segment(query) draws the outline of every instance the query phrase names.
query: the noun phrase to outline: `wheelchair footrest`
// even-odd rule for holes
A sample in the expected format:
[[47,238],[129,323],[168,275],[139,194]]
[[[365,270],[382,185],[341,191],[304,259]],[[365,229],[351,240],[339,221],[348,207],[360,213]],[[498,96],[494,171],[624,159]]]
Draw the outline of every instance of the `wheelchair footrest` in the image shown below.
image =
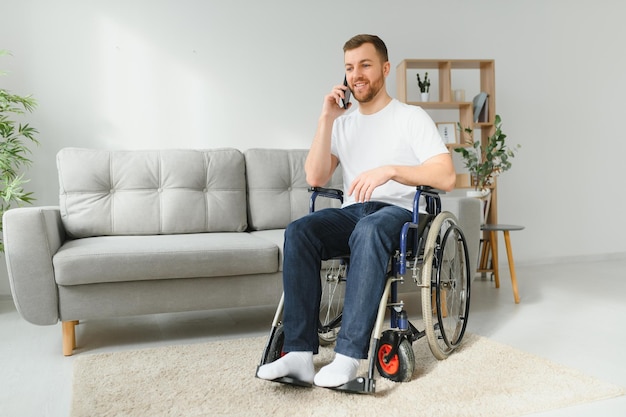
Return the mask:
[[[284,384],[297,386],[302,387],[309,388],[313,387],[313,384],[287,376],[283,377],[277,378],[273,380],[270,380],[270,382],[275,382]],[[255,374],[256,377],[259,378],[257,374]],[[258,374],[258,366],[257,368],[257,372]]]
[[334,390],[348,392],[353,393],[366,394],[370,394],[375,393],[375,380],[365,377],[357,377],[357,378],[342,385],[337,387],[329,388]]
[[[337,387],[328,388],[330,389],[340,391],[354,393],[369,394],[375,392],[375,381],[376,380],[364,377],[359,377],[355,379]],[[314,386],[314,384],[286,376],[269,381],[283,384],[297,386],[306,388],[310,388]],[[254,375],[260,379],[257,374]],[[257,371],[258,373],[258,366]]]

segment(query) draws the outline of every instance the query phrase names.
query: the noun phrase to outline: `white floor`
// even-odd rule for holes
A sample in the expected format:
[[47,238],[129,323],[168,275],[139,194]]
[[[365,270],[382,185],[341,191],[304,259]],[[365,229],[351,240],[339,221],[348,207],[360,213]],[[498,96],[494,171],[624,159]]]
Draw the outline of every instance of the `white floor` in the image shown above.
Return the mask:
[[[472,305],[468,330],[576,369],[605,381],[626,387],[626,256],[607,260],[553,265],[517,266],[521,298],[520,305],[514,305],[507,269],[502,270],[502,287],[496,290],[491,281],[478,279],[472,289]],[[60,325],[42,327],[31,325],[19,317],[10,298],[0,298],[0,332],[4,335],[0,344],[0,416],[13,417],[68,416],[70,407],[73,358],[77,355],[177,344],[203,342],[213,340],[266,334],[274,311],[274,307],[213,312],[174,314],[85,322],[77,327],[78,350],[74,357],[62,357]],[[626,415],[626,396],[540,414],[552,417],[621,416]],[[508,377],[503,369],[503,378]]]

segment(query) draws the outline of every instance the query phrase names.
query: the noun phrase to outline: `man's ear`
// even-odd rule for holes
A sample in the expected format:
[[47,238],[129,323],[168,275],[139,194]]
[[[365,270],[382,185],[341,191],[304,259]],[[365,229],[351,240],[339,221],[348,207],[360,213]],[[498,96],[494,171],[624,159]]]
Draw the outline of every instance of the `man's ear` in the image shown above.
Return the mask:
[[389,74],[390,70],[390,63],[391,62],[387,61],[383,64],[383,73],[386,78]]

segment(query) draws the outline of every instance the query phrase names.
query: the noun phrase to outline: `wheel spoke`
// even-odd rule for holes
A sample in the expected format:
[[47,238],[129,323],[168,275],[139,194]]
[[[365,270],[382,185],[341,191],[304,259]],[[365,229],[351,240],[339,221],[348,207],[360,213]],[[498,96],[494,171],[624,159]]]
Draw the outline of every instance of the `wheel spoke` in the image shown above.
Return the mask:
[[328,260],[321,277],[322,293],[320,304],[319,327],[318,336],[322,345],[327,345],[333,343],[336,339],[341,321],[342,305],[345,289],[346,263],[338,259]]

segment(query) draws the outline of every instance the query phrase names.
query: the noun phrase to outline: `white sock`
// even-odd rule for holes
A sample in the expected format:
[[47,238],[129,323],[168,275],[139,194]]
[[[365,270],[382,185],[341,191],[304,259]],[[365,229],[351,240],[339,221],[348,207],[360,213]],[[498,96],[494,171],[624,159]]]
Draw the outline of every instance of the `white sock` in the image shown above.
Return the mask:
[[335,358],[332,362],[321,369],[315,376],[314,381],[315,385],[322,387],[336,387],[344,384],[356,378],[357,373],[359,366],[359,360],[354,358],[337,353]]
[[260,367],[257,372],[257,376],[262,379],[271,380],[286,376],[292,377],[301,381],[309,383],[313,383],[314,373],[313,357],[312,352],[289,352],[284,356],[275,361]]

